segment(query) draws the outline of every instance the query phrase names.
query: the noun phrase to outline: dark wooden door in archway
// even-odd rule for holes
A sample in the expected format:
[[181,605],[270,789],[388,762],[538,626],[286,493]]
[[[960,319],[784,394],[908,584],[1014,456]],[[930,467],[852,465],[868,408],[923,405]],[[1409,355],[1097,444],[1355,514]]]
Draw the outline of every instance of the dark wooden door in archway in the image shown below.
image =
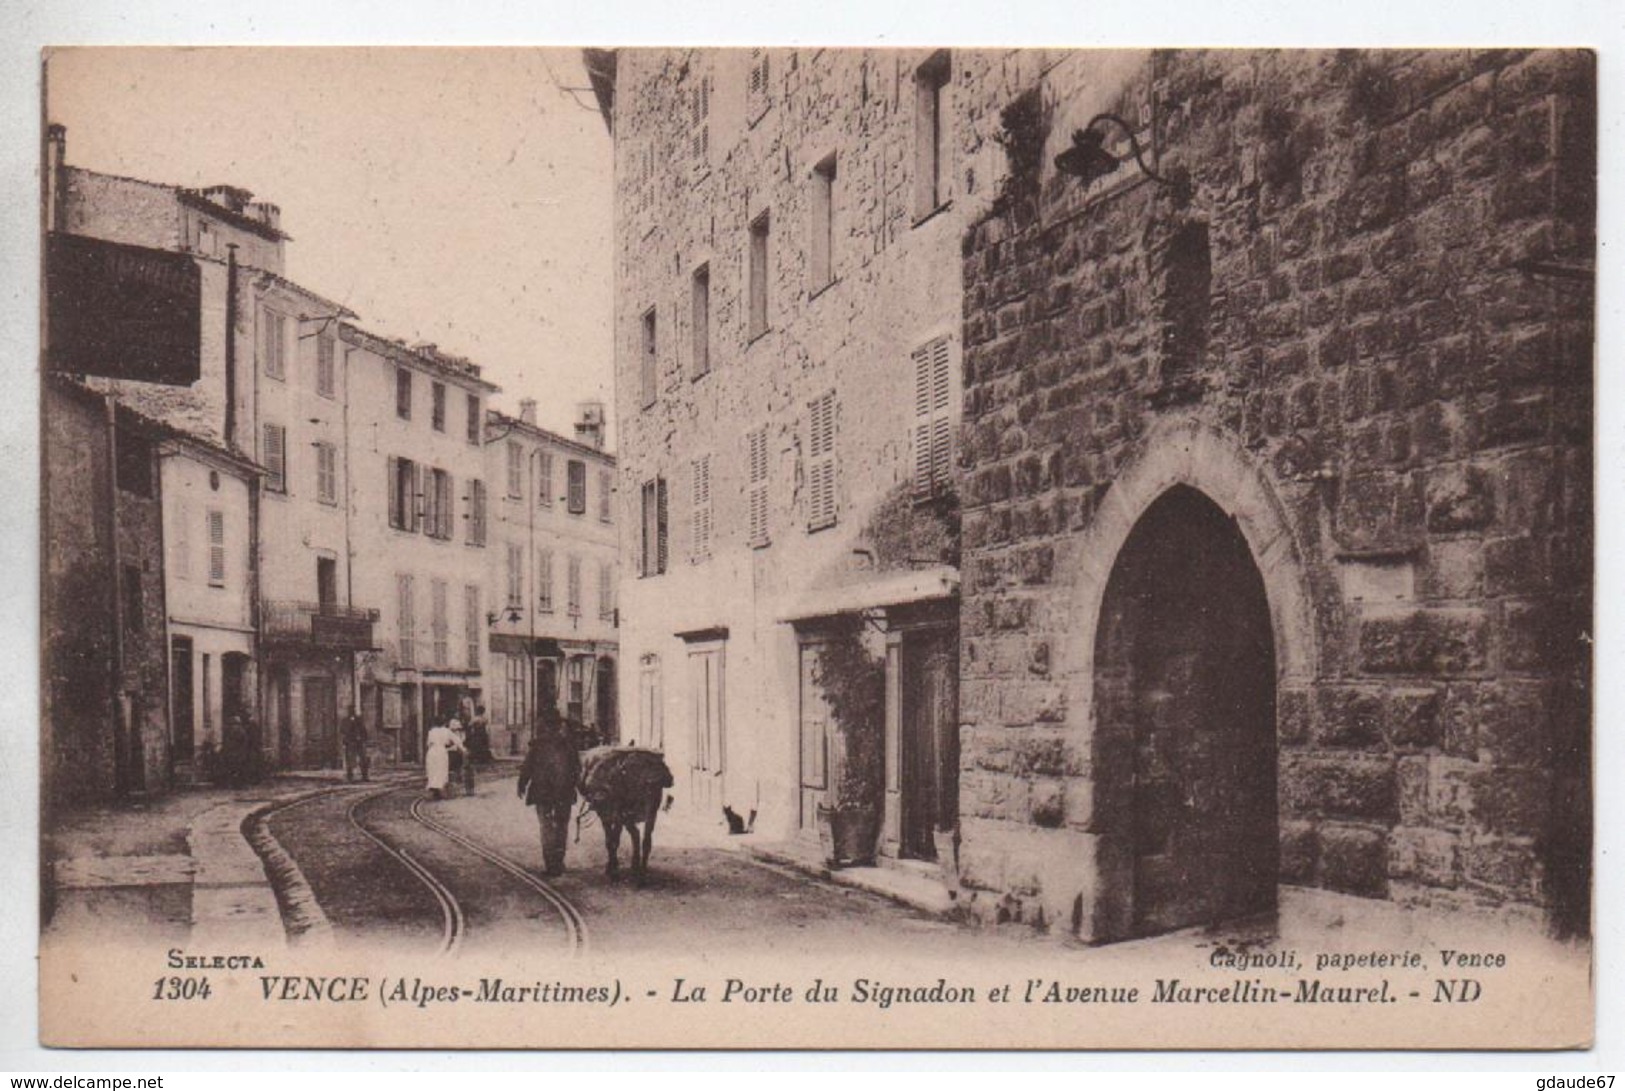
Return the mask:
[[1234,520],[1198,491],[1181,485],[1162,495],[1145,513],[1125,542],[1108,583],[1096,651],[1096,698],[1102,742],[1120,755],[1109,774],[1128,780],[1115,794],[1128,805],[1133,862],[1133,932],[1142,935],[1232,918],[1274,907],[1278,867],[1278,833],[1275,660],[1270,614],[1262,577]]

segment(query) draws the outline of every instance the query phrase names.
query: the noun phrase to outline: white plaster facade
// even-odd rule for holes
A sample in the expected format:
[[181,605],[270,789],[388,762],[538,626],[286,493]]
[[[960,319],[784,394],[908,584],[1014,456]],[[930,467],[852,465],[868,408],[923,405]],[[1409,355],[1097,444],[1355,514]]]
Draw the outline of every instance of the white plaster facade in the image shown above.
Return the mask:
[[493,516],[487,581],[491,615],[486,692],[494,747],[514,754],[522,751],[538,709],[548,703],[561,715],[591,725],[606,739],[620,738],[616,676],[618,652],[618,541],[622,514],[616,501],[616,458],[591,442],[578,442],[536,426],[532,404],[527,404],[518,418],[492,412],[486,426],[486,473]]

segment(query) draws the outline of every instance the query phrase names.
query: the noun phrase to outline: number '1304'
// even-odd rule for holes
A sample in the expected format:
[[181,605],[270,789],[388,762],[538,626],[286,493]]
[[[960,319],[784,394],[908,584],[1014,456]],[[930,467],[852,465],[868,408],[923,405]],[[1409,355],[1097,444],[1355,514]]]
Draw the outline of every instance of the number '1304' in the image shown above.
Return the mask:
[[154,984],[153,1000],[184,1000],[207,999],[211,996],[211,986],[207,977],[189,977],[171,976],[157,979]]

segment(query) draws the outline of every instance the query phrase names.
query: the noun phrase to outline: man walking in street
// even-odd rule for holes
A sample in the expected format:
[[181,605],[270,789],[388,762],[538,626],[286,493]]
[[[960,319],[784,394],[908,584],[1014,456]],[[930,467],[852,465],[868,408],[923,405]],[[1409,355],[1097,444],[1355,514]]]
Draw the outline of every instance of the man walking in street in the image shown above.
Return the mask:
[[358,709],[352,708],[344,723],[342,736],[346,781],[353,783],[358,766],[362,782],[369,781],[369,763],[366,744],[366,733],[364,720]]
[[527,805],[535,806],[539,823],[545,875],[555,876],[563,873],[570,815],[576,796],[576,786],[580,770],[580,759],[569,733],[557,715],[544,715],[537,723],[518,781],[518,793]]

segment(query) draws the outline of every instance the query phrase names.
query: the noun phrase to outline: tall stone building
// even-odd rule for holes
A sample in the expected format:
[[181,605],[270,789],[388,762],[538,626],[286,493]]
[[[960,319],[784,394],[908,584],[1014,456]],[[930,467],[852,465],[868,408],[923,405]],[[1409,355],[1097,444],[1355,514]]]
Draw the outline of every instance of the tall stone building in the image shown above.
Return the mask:
[[[957,554],[951,470],[960,399],[960,244],[965,196],[952,63],[933,51],[626,50],[588,59],[614,137],[616,202],[616,368],[620,462],[624,737],[666,749],[677,777],[676,806],[720,827],[726,807],[764,834],[816,838],[819,805],[866,803],[877,813],[888,855],[932,859],[938,826],[953,826]],[[891,763],[879,768],[880,744],[846,747],[841,712],[884,735]]]
[[486,584],[491,588],[487,701],[493,746],[503,753],[523,753],[535,718],[547,710],[593,727],[606,742],[619,740],[617,685],[617,541],[614,456],[606,451],[603,408],[599,402],[582,404],[573,439],[538,426],[536,401],[523,398],[518,418],[497,412],[487,414],[485,474],[495,491],[490,503],[492,522]]
[[[885,656],[885,853],[940,858],[969,912],[1104,942],[1319,899],[1478,912],[1562,931],[1584,931],[1588,904],[1595,60],[1580,52],[873,52],[590,52],[587,65],[616,141],[617,361],[626,514],[627,689],[644,737],[678,754],[690,801],[758,806],[777,832],[806,826],[832,755],[817,740],[832,714],[820,652],[838,615],[860,619],[858,645]],[[934,338],[947,344],[951,487],[936,489],[931,372]],[[915,620],[938,620],[951,658],[909,649]],[[921,836],[921,801],[933,827],[957,824],[957,840]],[[726,655],[729,685],[712,699],[706,686]],[[920,730],[937,708],[951,730]],[[929,679],[935,661],[958,685]]]
[[169,695],[166,673],[165,561],[161,525],[158,446],[175,435],[172,430],[70,377],[49,376],[43,384],[43,406],[51,426],[42,430],[42,722],[41,745],[42,804],[47,817],[59,806],[98,802],[133,793],[162,791],[169,786],[171,757],[167,719]]

